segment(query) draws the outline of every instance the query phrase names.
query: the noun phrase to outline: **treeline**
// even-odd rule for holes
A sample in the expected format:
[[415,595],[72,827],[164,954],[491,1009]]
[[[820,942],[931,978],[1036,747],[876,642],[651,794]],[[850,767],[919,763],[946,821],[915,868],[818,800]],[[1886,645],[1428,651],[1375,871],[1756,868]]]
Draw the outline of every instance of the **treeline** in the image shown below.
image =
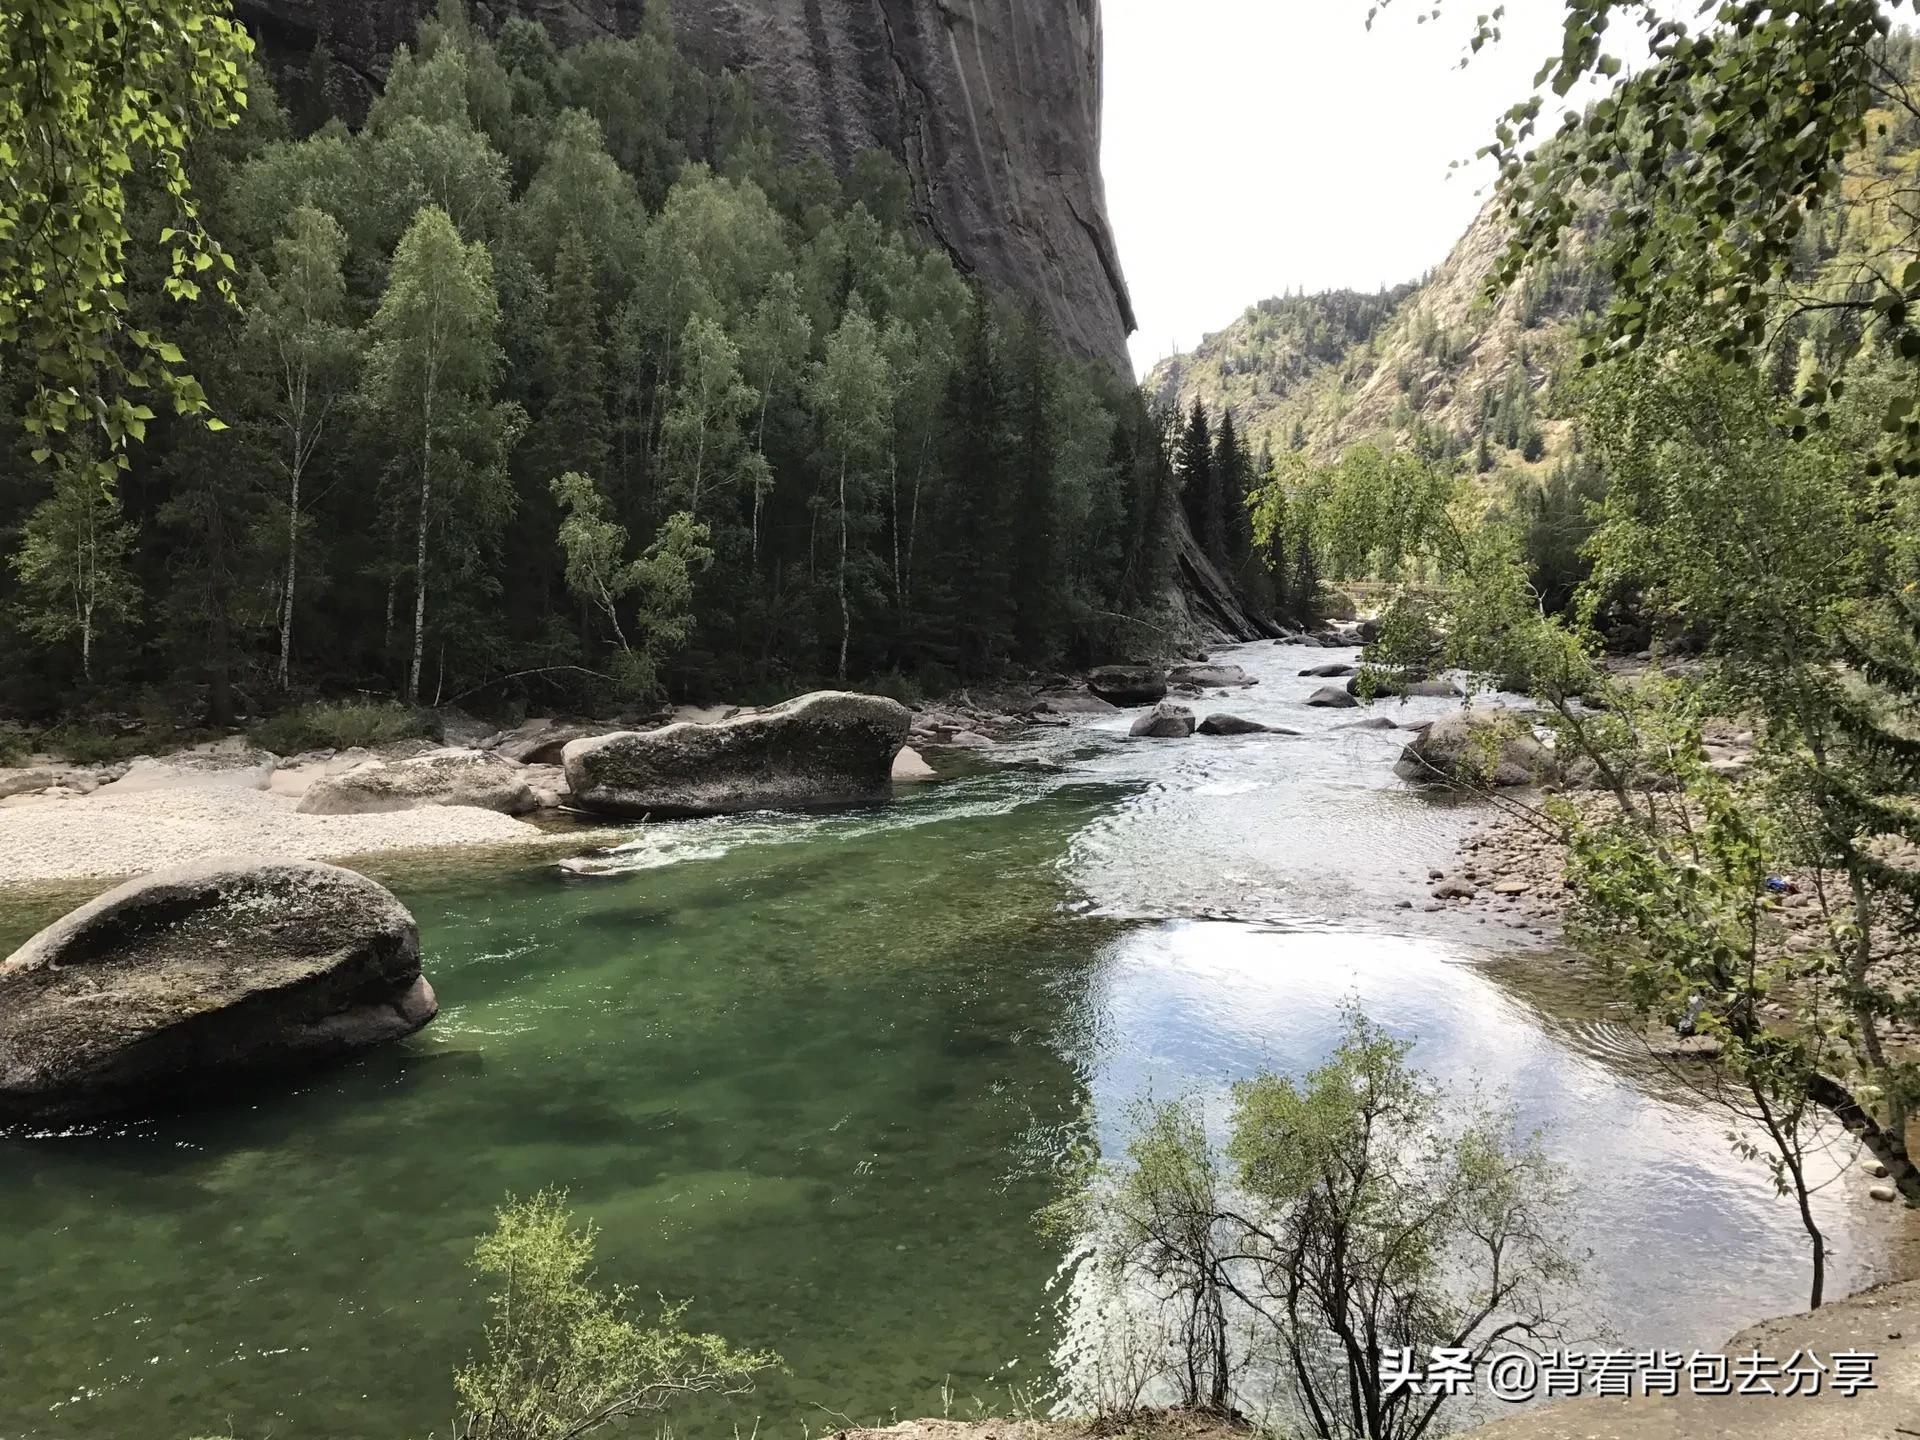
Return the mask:
[[[1140,642],[1134,623],[1164,603],[1176,493],[1166,426],[1123,378],[1064,356],[1032,318],[985,294],[913,233],[909,177],[886,154],[860,155],[842,180],[818,157],[794,162],[738,75],[706,73],[679,56],[662,6],[634,37],[559,49],[536,23],[511,19],[489,37],[452,0],[402,49],[358,130],[314,110],[329,87],[325,52],[287,86],[287,107],[256,77],[243,125],[201,137],[190,159],[200,217],[231,258],[238,305],[180,303],[164,250],[129,255],[133,321],[175,345],[220,418],[212,424],[134,411],[130,466],[108,487],[84,436],[29,437],[20,425],[31,398],[21,366],[0,373],[0,426],[11,460],[0,483],[0,655],[20,717],[148,703],[218,724],[313,693],[377,692],[420,704],[536,695],[547,704],[605,705],[675,693],[772,693],[834,677],[938,688],[1020,666],[1086,662]],[[166,195],[142,195],[135,177],[136,231],[165,235]]]

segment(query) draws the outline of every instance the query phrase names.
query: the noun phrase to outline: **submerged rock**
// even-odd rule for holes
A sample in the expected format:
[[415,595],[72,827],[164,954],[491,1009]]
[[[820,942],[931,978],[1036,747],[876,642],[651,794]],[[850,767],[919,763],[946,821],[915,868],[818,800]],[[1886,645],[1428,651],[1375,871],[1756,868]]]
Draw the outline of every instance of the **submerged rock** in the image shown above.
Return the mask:
[[1189,738],[1195,731],[1195,719],[1192,711],[1184,706],[1163,700],[1148,714],[1140,717],[1132,724],[1129,733],[1132,738]]
[[1375,670],[1369,675],[1356,674],[1347,683],[1348,693],[1358,696],[1366,689],[1375,697],[1452,698],[1464,698],[1463,692],[1453,681],[1446,679],[1399,677]]
[[1401,778],[1410,782],[1465,785],[1524,786],[1554,778],[1554,756],[1534,735],[1530,725],[1517,713],[1498,705],[1462,708],[1438,719],[1405,747],[1394,771]]
[[1138,706],[1154,704],[1166,696],[1168,689],[1168,677],[1162,672],[1149,666],[1113,665],[1096,668],[1088,673],[1087,680],[1088,688],[1098,697],[1116,706]]
[[883,697],[828,691],[806,695],[777,706],[711,724],[679,723],[649,732],[628,732],[577,740],[565,747],[563,763],[575,806],[623,818],[682,818],[766,809],[817,808],[880,802],[889,798],[892,763],[907,739],[911,716],[904,706]]
[[1338,730],[1392,731],[1400,728],[1393,720],[1384,716],[1370,716],[1365,718],[1339,724],[1331,728]]
[[523,768],[486,752],[450,749],[387,765],[356,768],[346,773],[315,780],[306,789],[297,808],[300,813],[314,815],[368,814],[414,809],[432,805],[467,806],[518,816],[540,808],[540,801],[528,783]]
[[1327,663],[1304,668],[1298,672],[1300,676],[1312,678],[1346,678],[1356,674],[1356,667],[1350,664],[1340,663]]
[[149,1109],[235,1083],[248,1074],[299,1069],[405,1036],[430,1022],[438,1006],[421,972],[418,932],[411,914],[383,887],[349,870],[309,861],[258,863],[234,859],[180,868],[132,880],[53,923],[0,964],[0,1123],[81,1121]]

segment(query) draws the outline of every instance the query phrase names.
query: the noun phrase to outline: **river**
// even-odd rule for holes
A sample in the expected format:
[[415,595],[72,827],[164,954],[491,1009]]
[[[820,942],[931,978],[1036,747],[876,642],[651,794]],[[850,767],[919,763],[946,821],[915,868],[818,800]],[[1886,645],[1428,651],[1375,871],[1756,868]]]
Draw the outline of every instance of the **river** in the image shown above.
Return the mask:
[[[1349,1001],[1416,1044],[1415,1060],[1450,1081],[1505,1087],[1576,1179],[1579,1241],[1592,1251],[1580,1332],[1641,1348],[1715,1346],[1745,1322],[1804,1304],[1804,1241],[1790,1206],[1726,1146],[1726,1120],[1646,1061],[1592,996],[1534,982],[1561,962],[1517,948],[1542,942],[1451,914],[1397,909],[1475,817],[1404,790],[1390,776],[1402,735],[1338,729],[1354,712],[1308,710],[1299,666],[1349,654],[1261,644],[1224,652],[1263,682],[1214,705],[1306,735],[1129,742],[1123,716],[1088,718],[959,759],[972,773],[907,791],[886,811],[827,817],[757,817],[650,827],[583,879],[547,865],[383,872],[417,914],[442,1016],[416,1039],[293,1087],[265,1083],[200,1112],[87,1133],[0,1141],[0,1437],[410,1437],[447,1426],[451,1368],[476,1341],[484,1309],[464,1262],[503,1197],[559,1186],[599,1228],[602,1277],[692,1302],[692,1322],[783,1354],[788,1370],[698,1429],[800,1435],[843,1424],[1040,1400],[1077,1360],[1061,1248],[1032,1225],[1064,1152],[1089,1135],[1114,1148],[1137,1096],[1221,1093],[1262,1065],[1299,1073],[1326,1056]],[[1886,1278],[1899,1223],[1894,1207],[1865,1205],[1851,1175],[1818,1197],[1833,1245],[1830,1294]],[[1429,699],[1387,712],[1406,719],[1445,708]]]

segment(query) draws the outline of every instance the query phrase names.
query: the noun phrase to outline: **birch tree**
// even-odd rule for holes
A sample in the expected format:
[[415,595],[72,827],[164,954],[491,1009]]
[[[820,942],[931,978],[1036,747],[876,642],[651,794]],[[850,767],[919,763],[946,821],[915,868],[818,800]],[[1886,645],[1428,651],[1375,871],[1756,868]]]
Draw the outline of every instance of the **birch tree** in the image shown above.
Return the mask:
[[346,288],[341,266],[347,249],[347,236],[333,217],[311,206],[300,206],[289,218],[286,232],[273,243],[273,272],[256,278],[256,297],[248,319],[248,337],[270,382],[265,406],[275,438],[273,454],[286,486],[285,565],[280,607],[276,680],[283,690],[289,687],[302,523],[303,489],[307,471],[352,382],[357,337],[345,322]]
[[404,696],[417,704],[425,646],[430,582],[429,555],[440,469],[459,458],[443,453],[488,410],[501,355],[496,336],[500,316],[493,288],[490,251],[481,243],[464,244],[447,213],[432,205],[418,212],[395,253],[388,286],[374,319],[364,390],[369,410],[403,448],[404,462],[417,471],[413,633]]
[[850,520],[850,478],[856,485],[863,481],[884,446],[890,426],[892,400],[885,357],[875,325],[861,310],[852,308],[827,343],[825,357],[815,367],[810,386],[811,401],[819,415],[826,451],[836,472],[839,541],[836,589],[842,625],[836,674],[843,684],[847,679],[851,629],[851,610],[847,584]]

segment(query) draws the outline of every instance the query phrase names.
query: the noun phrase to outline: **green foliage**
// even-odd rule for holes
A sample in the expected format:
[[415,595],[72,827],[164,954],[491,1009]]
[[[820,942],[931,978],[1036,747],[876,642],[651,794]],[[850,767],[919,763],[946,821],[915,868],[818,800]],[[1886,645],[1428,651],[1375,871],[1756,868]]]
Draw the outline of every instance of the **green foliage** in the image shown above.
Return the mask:
[[[31,370],[35,387],[23,424],[39,460],[59,455],[64,463],[99,454],[90,442],[76,447],[62,436],[97,435],[108,458],[123,465],[125,444],[142,439],[153,414],[140,392],[163,390],[182,415],[207,413],[206,399],[177,346],[129,319],[128,273],[153,245],[166,254],[161,288],[175,301],[197,300],[206,284],[230,300],[233,261],[203,226],[186,156],[198,136],[236,124],[247,101],[245,70],[252,43],[222,2],[180,4],[178,0],[19,0],[0,17],[0,164],[9,178],[0,202],[0,353]],[[172,217],[152,240],[131,229],[129,185],[137,171],[144,186],[165,197]]]
[[127,563],[136,535],[122,518],[116,494],[103,488],[90,469],[64,469],[56,473],[53,494],[29,513],[10,566],[20,585],[15,611],[23,631],[42,642],[76,643],[82,676],[92,678],[95,641],[105,621],[130,619],[137,610],[140,595]]
[[1269,1073],[1236,1085],[1224,1154],[1214,1148],[1198,1104],[1176,1100],[1143,1106],[1124,1161],[1085,1173],[1043,1220],[1087,1238],[1099,1279],[1157,1310],[1170,1333],[1167,1356],[1141,1357],[1168,1368],[1186,1403],[1229,1412],[1247,1382],[1255,1393],[1274,1386],[1293,1400],[1299,1432],[1317,1436],[1415,1437],[1431,1427],[1447,1396],[1391,1383],[1389,1373],[1401,1351],[1424,1357],[1434,1346],[1462,1350],[1476,1365],[1495,1349],[1550,1343],[1579,1271],[1564,1233],[1571,1200],[1565,1179],[1531,1139],[1515,1139],[1511,1111],[1447,1092],[1406,1062],[1409,1048],[1355,1012],[1334,1055],[1300,1081]]
[[633,1317],[633,1293],[621,1287],[598,1287],[592,1267],[596,1242],[594,1227],[575,1225],[563,1194],[545,1191],[529,1200],[510,1202],[498,1212],[494,1229],[477,1244],[472,1267],[491,1286],[485,1350],[458,1369],[453,1380],[460,1413],[453,1433],[461,1440],[567,1440],[639,1417],[661,1415],[692,1396],[747,1394],[755,1375],[780,1364],[771,1352],[741,1351],[716,1335],[690,1332],[683,1325],[689,1303],[666,1305],[649,1324]]
[[[976,291],[911,231],[912,191],[892,159],[858,156],[843,184],[819,159],[776,164],[772,129],[738,76],[704,72],[678,53],[663,6],[648,6],[638,34],[563,49],[526,19],[487,32],[457,0],[443,0],[401,51],[357,131],[335,120],[288,141],[263,85],[244,125],[206,130],[187,154],[207,240],[244,262],[246,313],[200,306],[172,325],[167,253],[128,250],[124,326],[171,335],[234,430],[131,417],[146,435],[96,509],[129,512],[101,549],[145,596],[141,644],[120,644],[122,590],[109,586],[94,612],[115,642],[96,659],[113,686],[197,686],[219,722],[263,689],[431,695],[540,686],[548,703],[599,704],[610,669],[632,690],[776,693],[833,675],[898,674],[924,686],[989,677],[1005,666],[1089,663],[1158,639],[1172,561],[1163,433],[1122,380],[1070,358],[1029,322]],[[51,627],[50,551],[0,571],[0,662],[20,677],[7,702],[40,719],[71,695],[74,648]],[[33,434],[35,373],[10,364],[0,376],[0,442],[18,462],[0,486],[0,531],[20,538],[48,491],[25,461],[36,447],[91,465],[113,445],[78,435],[42,446]],[[585,476],[598,496],[592,522],[624,533],[610,575],[657,554],[659,599],[634,582],[605,609],[557,537],[571,517],[552,480]],[[135,228],[180,226],[177,204],[143,179],[126,192]],[[141,398],[117,379],[81,401]],[[295,97],[307,123],[324,88]]]
[[280,755],[292,755],[314,750],[368,747],[425,736],[429,728],[421,711],[392,702],[373,698],[309,702],[285,711],[251,728],[250,737],[259,746]]

